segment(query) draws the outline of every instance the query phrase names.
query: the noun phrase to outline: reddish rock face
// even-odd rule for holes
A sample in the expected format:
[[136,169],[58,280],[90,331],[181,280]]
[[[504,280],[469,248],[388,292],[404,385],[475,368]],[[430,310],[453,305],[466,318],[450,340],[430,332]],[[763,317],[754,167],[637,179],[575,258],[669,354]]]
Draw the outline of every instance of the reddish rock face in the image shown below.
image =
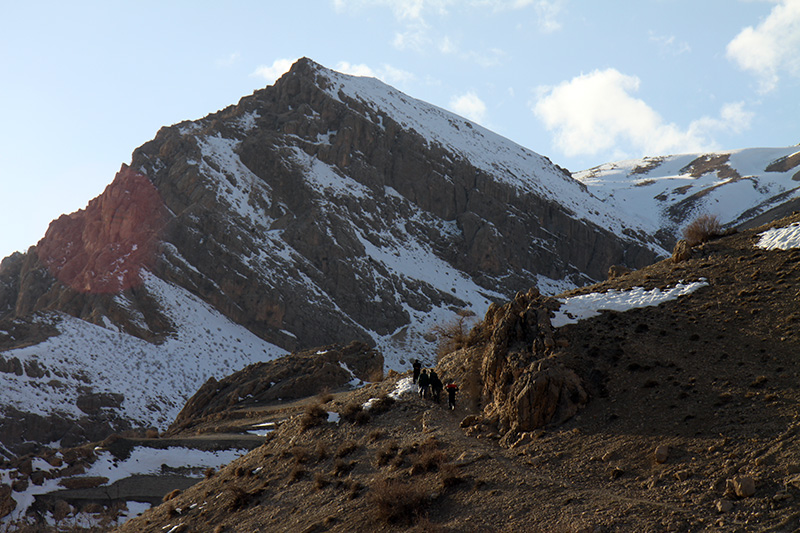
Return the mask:
[[113,181],[100,196],[91,201],[84,210],[60,217],[50,224],[45,236],[37,245],[39,258],[59,281],[79,292],[96,293],[113,293],[128,289],[141,283],[140,272],[153,264],[160,233],[167,221],[167,210],[157,190],[145,176],[123,165]]

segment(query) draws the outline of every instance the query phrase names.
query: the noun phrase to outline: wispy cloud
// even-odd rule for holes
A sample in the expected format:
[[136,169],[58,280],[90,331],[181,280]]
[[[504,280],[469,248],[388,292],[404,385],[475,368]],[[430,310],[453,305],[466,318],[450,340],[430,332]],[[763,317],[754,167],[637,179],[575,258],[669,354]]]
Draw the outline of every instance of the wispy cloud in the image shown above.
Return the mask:
[[687,42],[678,40],[674,35],[668,36],[663,36],[657,35],[650,31],[650,41],[656,43],[659,47],[661,55],[668,55],[677,56],[682,54],[691,52],[691,47]]
[[745,110],[742,102],[723,105],[718,118],[705,116],[693,121],[685,129],[666,121],[644,101],[633,96],[640,86],[639,77],[625,75],[613,68],[575,77],[554,87],[542,87],[532,107],[535,114],[554,135],[555,145],[567,156],[610,154],[614,157],[640,157],[645,155],[705,151],[718,148],[713,136],[720,132],[740,132],[748,129],[754,113]]
[[334,69],[340,72],[357,76],[362,76],[378,78],[387,83],[392,84],[400,84],[409,82],[414,80],[415,76],[410,72],[385,64],[378,68],[374,69],[365,64],[355,64],[345,61],[340,61]]
[[749,71],[756,75],[759,81],[759,91],[766,94],[777,87],[781,74],[786,73],[795,76],[800,76],[800,0],[783,0],[771,10],[770,14],[756,27],[750,26],[743,29],[727,46],[727,57],[736,63],[742,70]]
[[462,95],[458,95],[451,99],[449,106],[456,113],[478,123],[483,123],[486,117],[487,108],[484,102],[479,98],[475,92],[471,91]]
[[549,33],[561,29],[560,17],[568,0],[332,0],[336,11],[356,11],[369,7],[377,7],[391,10],[394,17],[401,26],[393,35],[392,44],[397,49],[423,51],[430,49],[443,49],[448,50],[447,43],[435,37],[437,30],[444,30],[444,26],[437,28],[432,27],[431,19],[437,17],[441,19],[447,16],[451,10],[487,10],[495,12],[530,9],[535,10],[537,23],[541,32]]
[[268,83],[273,83],[281,76],[288,71],[296,59],[292,59],[280,58],[282,59],[277,59],[270,65],[259,65],[251,75],[263,78]]
[[241,58],[241,54],[238,52],[234,52],[226,57],[218,59],[216,62],[217,67],[224,68],[230,67],[240,62]]

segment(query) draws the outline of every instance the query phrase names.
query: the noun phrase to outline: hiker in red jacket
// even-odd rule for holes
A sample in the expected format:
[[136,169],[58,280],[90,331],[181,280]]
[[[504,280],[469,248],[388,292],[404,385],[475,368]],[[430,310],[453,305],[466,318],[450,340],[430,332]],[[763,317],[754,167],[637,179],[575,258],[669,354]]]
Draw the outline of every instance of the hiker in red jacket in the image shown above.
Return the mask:
[[454,382],[450,382],[444,387],[447,391],[448,395],[448,405],[451,410],[455,410],[456,397],[456,393],[458,390],[458,386]]

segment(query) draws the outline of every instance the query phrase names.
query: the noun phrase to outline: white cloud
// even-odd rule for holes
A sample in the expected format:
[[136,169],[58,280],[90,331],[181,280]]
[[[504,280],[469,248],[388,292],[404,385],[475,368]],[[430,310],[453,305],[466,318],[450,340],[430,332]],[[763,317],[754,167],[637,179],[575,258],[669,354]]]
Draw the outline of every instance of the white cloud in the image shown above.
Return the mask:
[[474,92],[470,91],[462,95],[454,97],[450,102],[449,106],[456,113],[478,123],[483,123],[486,116],[487,109],[485,104]]
[[401,50],[412,49],[410,50],[422,51],[430,47],[432,41],[430,29],[424,20],[419,19],[407,24],[406,24],[402,31],[397,31],[394,36],[392,44],[396,49]]
[[743,29],[727,46],[727,57],[736,62],[741,69],[752,72],[759,78],[759,91],[765,93],[775,89],[783,72],[800,77],[800,0],[783,0],[773,8],[769,15],[756,27],[750,26]]
[[685,129],[666,121],[644,101],[631,95],[639,89],[640,83],[639,77],[625,75],[614,69],[606,69],[577,77],[553,87],[540,88],[537,100],[533,106],[534,113],[555,136],[554,142],[567,156],[594,155],[601,153],[613,153],[615,157],[640,157],[646,155],[706,151],[718,148],[712,136],[718,132],[741,132],[749,127],[753,114],[745,110],[743,103],[726,104],[722,107],[719,118],[703,117],[694,121]]
[[269,66],[261,65],[256,68],[252,75],[260,77],[264,79],[269,83],[273,83],[281,76],[288,71],[296,59],[277,59]]
[[346,61],[341,61],[336,65],[335,70],[347,74],[358,76],[372,77],[380,79],[385,82],[391,84],[400,84],[409,82],[414,80],[415,76],[411,73],[386,64],[377,70],[375,70],[365,64],[353,64]]

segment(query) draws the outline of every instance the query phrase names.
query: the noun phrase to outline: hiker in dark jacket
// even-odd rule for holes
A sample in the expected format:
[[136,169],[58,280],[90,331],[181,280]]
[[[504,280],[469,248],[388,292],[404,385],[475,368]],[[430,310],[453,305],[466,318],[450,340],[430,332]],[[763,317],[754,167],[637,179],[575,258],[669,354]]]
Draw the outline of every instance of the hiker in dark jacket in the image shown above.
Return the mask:
[[456,396],[456,392],[458,391],[458,387],[455,383],[451,382],[444,386],[448,393],[448,405],[451,410],[455,410]]
[[426,370],[422,370],[418,380],[419,396],[422,398],[427,398],[429,395],[429,387],[430,383],[429,376]]
[[412,365],[413,371],[413,379],[412,383],[417,383],[420,374],[421,366],[421,365],[418,359],[415,359]]
[[436,370],[431,370],[429,379],[432,396],[434,402],[439,403],[440,399],[440,395],[443,389],[443,384],[435,371]]

